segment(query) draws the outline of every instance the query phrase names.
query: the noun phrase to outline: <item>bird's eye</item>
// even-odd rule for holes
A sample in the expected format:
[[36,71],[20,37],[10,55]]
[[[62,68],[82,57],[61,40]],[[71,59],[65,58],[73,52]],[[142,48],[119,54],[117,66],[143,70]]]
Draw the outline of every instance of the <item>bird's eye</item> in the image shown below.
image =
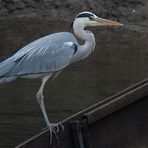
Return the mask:
[[94,16],[90,16],[89,18],[90,20],[94,20]]

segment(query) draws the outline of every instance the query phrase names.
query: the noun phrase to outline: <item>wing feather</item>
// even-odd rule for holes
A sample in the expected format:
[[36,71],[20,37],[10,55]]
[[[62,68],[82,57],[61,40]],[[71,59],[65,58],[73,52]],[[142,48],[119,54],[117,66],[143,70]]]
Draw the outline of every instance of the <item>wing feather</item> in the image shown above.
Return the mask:
[[6,76],[12,76],[29,75],[43,73],[48,73],[57,71],[62,69],[69,64],[73,55],[73,54],[75,51],[73,47],[67,44],[63,44],[66,42],[72,42],[77,43],[77,41],[73,35],[65,32],[66,33],[59,33],[43,37],[29,44],[20,50],[13,56],[10,58],[12,58],[14,63],[12,69],[7,72]]

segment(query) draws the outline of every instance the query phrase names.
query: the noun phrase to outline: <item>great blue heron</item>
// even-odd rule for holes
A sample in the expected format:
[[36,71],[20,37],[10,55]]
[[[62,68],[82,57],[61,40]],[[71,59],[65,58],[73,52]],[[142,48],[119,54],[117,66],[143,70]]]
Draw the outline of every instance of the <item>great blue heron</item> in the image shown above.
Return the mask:
[[[47,81],[53,74],[56,75],[67,66],[74,62],[81,60],[85,58],[94,50],[95,46],[95,40],[94,36],[92,32],[84,29],[87,26],[122,26],[122,24],[117,22],[108,20],[101,18],[90,12],[86,11],[82,12],[76,16],[73,22],[73,29],[76,36],[80,39],[84,40],[86,42],[80,46],[76,38],[72,33],[68,32],[63,32],[51,34],[34,41],[27,45],[21,49],[11,57],[0,63],[0,83],[9,82],[18,78],[41,78],[42,82],[40,87],[36,95],[39,104],[45,120],[47,127],[50,130],[51,136],[53,131],[56,135],[56,133],[59,128],[59,123],[54,124],[50,123],[47,116],[44,104],[44,100],[43,91],[45,84]],[[56,131],[55,129],[56,126]]]

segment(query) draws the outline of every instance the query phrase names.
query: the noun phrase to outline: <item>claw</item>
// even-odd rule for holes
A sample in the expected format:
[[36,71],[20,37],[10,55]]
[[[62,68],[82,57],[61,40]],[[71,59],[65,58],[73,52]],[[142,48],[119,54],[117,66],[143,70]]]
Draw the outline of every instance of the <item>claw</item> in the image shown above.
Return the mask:
[[62,132],[64,131],[64,126],[62,124],[58,123],[53,123],[51,124],[45,128],[41,129],[44,130],[48,129],[50,133],[50,144],[52,144],[53,137],[53,133],[54,134],[58,142],[59,143],[60,143],[57,133],[59,133],[60,129],[61,126]]
[[47,127],[50,133],[50,144],[52,144],[53,134],[54,134],[59,144],[59,139],[57,133],[54,128],[55,127]]

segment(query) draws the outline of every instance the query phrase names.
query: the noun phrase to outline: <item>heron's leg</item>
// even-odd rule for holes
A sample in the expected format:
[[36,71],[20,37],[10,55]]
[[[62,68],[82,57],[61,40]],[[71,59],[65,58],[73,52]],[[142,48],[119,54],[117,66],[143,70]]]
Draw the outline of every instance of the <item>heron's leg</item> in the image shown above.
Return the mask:
[[45,121],[48,127],[49,125],[50,127],[50,122],[49,122],[45,107],[44,102],[43,90],[45,85],[47,81],[50,77],[52,75],[48,75],[50,76],[47,76],[42,79],[42,83],[36,95],[36,97],[38,101],[40,107],[44,117]]
[[45,107],[44,102],[43,90],[45,85],[47,81],[50,77],[52,75],[48,75],[50,76],[45,77],[42,79],[42,83],[36,95],[36,97],[38,101],[40,107],[45,120],[47,126],[50,132],[50,143],[52,143],[52,131],[54,133],[57,138],[58,140],[58,138],[54,129],[52,128],[51,127],[51,123],[49,122]]
[[43,90],[45,85],[47,81],[50,77],[52,75],[48,75],[50,76],[47,76],[42,79],[42,83],[36,95],[36,97],[38,101],[40,107],[44,117],[47,127],[50,131],[50,143],[52,143],[52,134],[53,132],[58,140],[58,137],[56,133],[56,130],[58,133],[59,129],[59,126],[61,126],[63,130],[64,130],[64,129],[63,125],[61,125],[58,123],[51,123],[49,122],[45,107],[44,102]]
[[57,71],[52,79],[52,81],[54,81],[56,77],[60,74],[62,70],[58,70],[60,71]]

